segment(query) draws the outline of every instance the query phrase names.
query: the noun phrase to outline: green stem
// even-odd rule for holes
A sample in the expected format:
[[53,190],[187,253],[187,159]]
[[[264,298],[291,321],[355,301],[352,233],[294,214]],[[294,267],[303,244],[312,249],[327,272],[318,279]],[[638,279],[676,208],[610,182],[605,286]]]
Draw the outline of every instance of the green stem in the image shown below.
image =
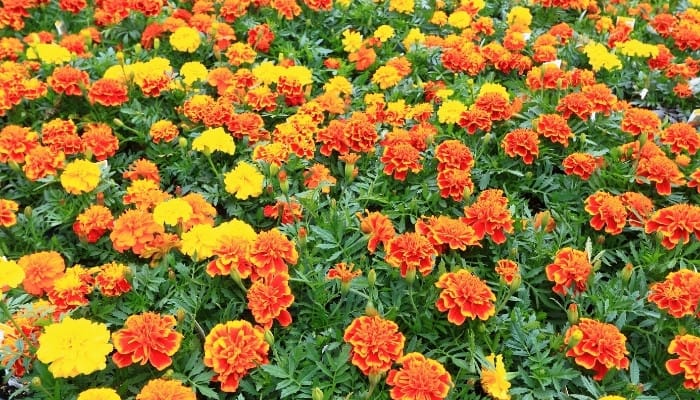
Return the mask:
[[205,153],[204,153],[207,160],[213,172],[219,181],[222,182],[222,178],[219,171],[218,171],[213,162],[211,156],[211,154]]

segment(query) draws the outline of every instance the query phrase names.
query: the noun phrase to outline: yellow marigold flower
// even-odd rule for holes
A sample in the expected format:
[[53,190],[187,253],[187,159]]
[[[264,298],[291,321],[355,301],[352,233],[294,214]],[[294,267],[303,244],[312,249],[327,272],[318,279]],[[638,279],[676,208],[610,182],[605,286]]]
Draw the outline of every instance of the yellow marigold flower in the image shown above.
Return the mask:
[[26,56],[28,60],[34,60],[38,59],[42,62],[48,64],[62,64],[71,60],[72,56],[69,50],[55,43],[36,43],[27,49]]
[[414,11],[415,1],[413,0],[389,0],[389,11],[395,11],[400,13],[409,14]]
[[630,57],[642,57],[644,58],[657,57],[659,53],[659,48],[655,45],[647,44],[635,39],[616,44],[616,49],[623,55]]
[[296,65],[283,69],[281,76],[296,80],[299,84],[304,85],[308,85],[313,83],[312,75],[312,71],[308,68],[300,65]]
[[276,65],[270,61],[263,61],[252,69],[251,71],[254,77],[261,83],[265,85],[269,85],[278,81],[280,76],[284,75],[285,68],[281,66]]
[[481,384],[484,391],[496,400],[510,400],[510,396],[508,392],[511,385],[507,378],[502,356],[503,355],[496,355],[492,354],[486,357],[486,359],[490,365],[482,368],[481,373]]
[[328,80],[324,86],[324,90],[328,93],[340,93],[348,95],[352,94],[352,90],[353,90],[351,82],[346,78],[342,76],[335,76]]
[[183,78],[183,83],[187,86],[191,86],[194,82],[199,81],[206,82],[208,75],[208,70],[202,63],[195,61],[192,62],[188,62],[183,65],[180,70],[180,74]]
[[518,25],[523,25],[529,27],[532,21],[532,16],[529,9],[525,7],[520,6],[516,6],[511,9],[507,16],[507,21],[509,26]]
[[688,2],[690,6],[698,8],[700,8],[700,0],[689,0]]
[[233,155],[235,151],[235,144],[232,136],[226,133],[222,127],[214,128],[206,130],[199,136],[192,141],[192,149],[206,154],[210,154],[215,151],[220,151],[227,154]]
[[213,251],[217,244],[215,228],[207,224],[197,224],[188,231],[182,234],[181,239],[181,247],[180,249],[182,253],[189,256],[194,260],[203,260],[213,255]]
[[4,292],[16,287],[21,284],[25,277],[25,273],[23,268],[13,261],[7,260],[3,258],[0,258],[0,292]]
[[106,357],[113,350],[113,346],[109,343],[110,333],[105,324],[96,323],[84,318],[74,319],[67,315],[61,322],[47,326],[44,332],[39,338],[39,345],[36,354],[39,361],[49,365],[48,370],[57,378],[70,378],[82,374],[88,375],[95,371],[102,370],[106,367]]
[[238,219],[234,219],[220,224],[215,228],[215,234],[217,239],[224,237],[234,236],[243,239],[252,243],[256,240],[257,234],[253,228],[247,223]]
[[593,71],[597,72],[601,69],[612,70],[622,68],[622,64],[618,58],[615,55],[608,52],[606,47],[602,44],[594,42],[590,42],[582,49],[589,59],[589,63],[591,66]]
[[401,77],[398,70],[392,66],[386,66],[386,65],[378,68],[375,72],[372,77],[372,82],[379,85],[380,89],[386,89],[395,85],[401,80]]
[[75,194],[80,194],[92,191],[98,185],[100,178],[100,169],[98,164],[85,160],[78,159],[68,164],[65,168],[60,177],[61,184],[68,193]]
[[424,43],[426,39],[425,35],[421,32],[419,28],[411,28],[407,34],[402,43],[408,52],[414,45],[419,45]]
[[471,15],[465,11],[459,10],[452,13],[448,18],[447,23],[452,26],[459,29],[463,29],[467,27],[471,24],[472,20]]
[[191,53],[197,50],[201,43],[201,39],[199,31],[193,28],[187,26],[183,26],[176,29],[174,33],[170,37],[169,42],[174,49],[178,51]]
[[440,106],[437,111],[438,120],[440,123],[451,124],[458,122],[463,111],[465,111],[467,108],[463,103],[457,100],[446,100]]
[[224,176],[225,190],[230,193],[235,195],[237,199],[245,200],[251,197],[257,197],[262,194],[264,177],[255,166],[246,162],[239,162],[235,168]]
[[373,35],[373,37],[378,39],[381,41],[380,42],[384,43],[394,36],[395,32],[394,28],[388,25],[380,25],[375,31]]
[[90,389],[84,391],[79,394],[77,400],[121,400],[120,396],[117,393],[114,389],[108,388],[96,388]]
[[606,395],[608,396],[604,396],[597,400],[627,400],[624,397],[615,395]]
[[439,11],[435,11],[431,18],[429,22],[435,25],[442,26],[448,23],[448,17],[446,13],[444,11],[438,10]]
[[171,226],[175,226],[181,221],[187,221],[193,215],[193,209],[187,201],[181,198],[175,198],[160,203],[154,208],[153,215],[153,219],[159,224],[166,224]]
[[342,42],[343,48],[346,52],[351,53],[356,51],[361,48],[363,39],[361,34],[359,32],[347,29],[342,33],[343,38],[341,42]]

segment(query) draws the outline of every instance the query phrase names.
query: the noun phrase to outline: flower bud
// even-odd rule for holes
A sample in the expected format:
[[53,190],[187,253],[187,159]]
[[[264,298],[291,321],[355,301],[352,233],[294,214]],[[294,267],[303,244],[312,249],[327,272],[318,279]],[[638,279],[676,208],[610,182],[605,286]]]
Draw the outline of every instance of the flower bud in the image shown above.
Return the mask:
[[31,206],[27,206],[24,208],[24,212],[23,212],[26,218],[31,218],[33,214],[33,210]]
[[632,263],[627,263],[621,272],[621,276],[624,283],[628,283],[630,280],[634,271],[634,267]]
[[372,268],[369,272],[367,276],[367,281],[370,288],[374,287],[376,280],[377,277],[375,269]]
[[235,283],[240,287],[245,287],[242,282],[242,280],[239,272],[237,268],[233,267],[235,268],[231,268],[230,274],[229,274]]
[[126,125],[118,118],[114,118],[113,121],[114,124],[119,127],[123,127]]
[[37,387],[41,387],[42,385],[42,383],[41,378],[37,377],[33,377],[31,380],[31,385]]
[[509,285],[509,290],[510,288],[511,293],[515,292],[520,286],[522,282],[522,278],[520,274],[516,274],[513,278]]
[[593,265],[593,271],[596,272],[601,269],[602,261],[600,260],[596,260]]
[[269,330],[265,330],[264,336],[264,340],[271,346],[274,345],[274,344],[275,339],[273,333]]
[[170,281],[174,281],[176,280],[176,276],[175,271],[171,268],[169,268],[168,271],[168,278]]
[[415,267],[409,267],[407,270],[405,278],[407,283],[410,285],[414,282],[416,275],[416,271]]
[[645,145],[648,139],[648,138],[647,134],[642,132],[642,133],[639,134],[639,138],[638,140],[640,144],[640,149]]
[[178,322],[178,323],[182,323],[184,320],[186,316],[186,313],[184,309],[180,308],[176,311],[176,318]]
[[158,50],[160,46],[160,42],[159,38],[154,38],[153,44],[153,48],[156,50]]
[[274,176],[278,174],[280,170],[280,167],[277,165],[273,163],[272,162],[269,166],[269,172],[270,176]]
[[140,43],[136,43],[134,46],[134,54],[138,56],[142,51],[142,47]]
[[21,171],[21,168],[17,162],[10,160],[8,163],[11,169],[15,171]]
[[570,336],[569,338],[568,347],[569,349],[575,347],[583,338],[583,333],[580,329],[576,329]]
[[125,57],[123,52],[122,51],[118,51],[116,54],[116,58],[120,65],[124,65],[125,61]]
[[379,315],[379,313],[377,309],[375,307],[372,301],[370,299],[367,304],[365,308],[365,313],[366,315],[371,317]]
[[568,306],[567,311],[567,318],[569,323],[573,325],[577,323],[579,319],[579,313],[578,306],[576,303],[572,303]]
[[596,243],[600,245],[602,245],[605,241],[605,236],[603,235],[598,235],[596,238]]
[[180,137],[178,140],[178,144],[180,148],[185,149],[188,147],[188,142],[186,138],[184,137]]
[[284,171],[279,171],[278,176],[279,182],[282,193],[287,194],[289,190],[289,183],[287,177],[287,173]]
[[355,166],[354,164],[346,163],[344,169],[344,176],[346,181],[348,182],[352,182],[356,176],[355,171]]
[[324,394],[322,390],[318,387],[314,387],[312,390],[312,400],[323,400],[324,398]]

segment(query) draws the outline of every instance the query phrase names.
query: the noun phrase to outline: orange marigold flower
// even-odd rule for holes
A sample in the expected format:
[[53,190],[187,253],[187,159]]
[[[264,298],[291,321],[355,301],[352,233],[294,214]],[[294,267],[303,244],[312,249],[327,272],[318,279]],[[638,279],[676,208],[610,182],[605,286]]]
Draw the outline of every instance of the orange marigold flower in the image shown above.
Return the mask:
[[125,83],[119,80],[108,78],[101,78],[93,83],[88,92],[88,99],[91,104],[97,103],[106,106],[118,106],[128,101],[128,89]]
[[569,144],[569,140],[574,137],[574,135],[566,120],[560,114],[542,114],[534,122],[533,126],[537,133],[547,138],[552,142],[561,144],[566,148]]
[[273,229],[259,233],[250,250],[250,259],[255,267],[256,276],[267,277],[277,274],[282,274],[287,273],[288,269],[287,264],[294,265],[298,262],[298,253],[294,243],[278,230],[273,228]]
[[65,159],[65,154],[61,151],[52,151],[49,147],[41,146],[37,146],[30,150],[25,157],[25,164],[22,169],[28,179],[32,181],[35,181],[49,175],[55,175],[59,169],[63,168]]
[[619,197],[627,210],[627,219],[630,225],[636,227],[643,227],[646,222],[651,216],[654,211],[654,206],[652,200],[640,193],[634,192],[626,192],[619,196]]
[[102,295],[109,297],[117,297],[130,291],[133,288],[127,278],[131,271],[127,265],[114,262],[110,262],[99,267],[99,271],[95,277],[95,281]]
[[196,395],[194,390],[185,386],[179,380],[157,378],[159,379],[151,379],[141,390],[136,396],[136,400],[196,400]]
[[334,186],[336,183],[336,178],[331,175],[329,169],[323,164],[316,163],[304,172],[304,185],[309,189],[314,189],[320,186],[322,187],[321,191],[324,193],[330,193],[330,186]]
[[77,127],[72,120],[65,120],[56,118],[43,124],[41,131],[41,140],[43,145],[50,147],[52,151],[61,151],[68,155],[76,154],[83,151],[83,145],[80,137],[77,133]]
[[467,318],[486,320],[495,314],[495,304],[496,296],[486,284],[477,276],[464,269],[461,269],[455,272],[449,272],[441,275],[435,286],[442,289],[436,304],[437,309],[442,312],[448,312],[448,321],[457,325],[462,325]]
[[525,164],[532,164],[534,160],[539,154],[539,139],[537,133],[529,129],[519,128],[506,134],[502,141],[501,146],[509,157],[513,158],[517,156],[521,156]]
[[20,164],[24,162],[27,154],[33,149],[39,146],[39,138],[37,133],[29,128],[22,127],[17,125],[8,124],[0,130],[0,162],[5,163],[11,161]]
[[541,211],[537,213],[534,217],[533,226],[536,230],[542,229],[545,233],[551,233],[556,227],[556,221],[552,216],[550,210],[544,210],[546,211]]
[[360,112],[354,112],[347,121],[346,132],[349,142],[350,149],[355,152],[360,153],[364,152],[367,153],[375,151],[375,144],[379,137],[374,123],[371,122],[367,114]]
[[685,269],[669,273],[664,281],[655,283],[650,286],[650,291],[648,296],[648,300],[656,304],[658,308],[665,310],[672,316],[676,318],[681,318],[687,315],[695,315],[700,301],[700,273],[690,270]]
[[252,273],[252,264],[249,256],[249,252],[253,242],[247,237],[243,235],[239,235],[235,232],[229,232],[227,231],[217,238],[217,243],[213,249],[213,254],[218,256],[208,264],[206,270],[207,274],[213,277],[219,275],[225,276],[233,273],[242,279],[248,278]]
[[121,253],[130,249],[137,255],[143,254],[149,244],[155,240],[157,236],[164,234],[164,229],[162,224],[156,223],[151,213],[141,209],[126,210],[115,222],[110,236],[114,249]]
[[442,253],[444,249],[448,247],[453,250],[466,250],[467,246],[481,246],[478,238],[473,228],[459,219],[452,218],[442,215],[437,217],[432,216],[427,219],[424,218],[416,222],[415,228],[416,232],[428,238],[435,247],[438,253]]
[[157,165],[151,161],[143,158],[134,161],[129,165],[129,169],[121,175],[126,179],[133,180],[143,179],[150,180],[158,184],[160,183],[160,179],[159,172]]
[[435,158],[439,161],[438,166],[438,172],[448,168],[453,168],[468,171],[473,167],[475,163],[473,155],[469,148],[459,140],[452,139],[441,142],[435,149]]
[[285,17],[285,19],[290,20],[297,16],[301,14],[302,10],[301,8],[295,0],[271,0],[270,3],[271,7],[278,11],[279,14]]
[[159,120],[151,125],[149,130],[149,134],[152,140],[156,144],[161,142],[169,142],[173,140],[178,137],[179,133],[177,126],[168,120]]
[[597,230],[601,230],[605,227],[605,232],[614,235],[621,233],[626,223],[627,217],[627,211],[621,199],[606,192],[599,191],[587,197],[584,203],[584,208],[589,214],[593,216],[590,221],[590,225]]
[[660,155],[647,158],[640,158],[636,173],[636,182],[643,183],[645,178],[649,182],[655,183],[656,192],[660,195],[667,196],[671,194],[672,185],[683,185],[685,182],[684,176],[675,162],[664,155]]
[[399,330],[398,325],[392,321],[383,319],[379,316],[361,316],[354,319],[344,332],[343,340],[352,346],[351,353],[351,363],[358,367],[364,375],[377,377],[390,369],[394,361],[400,358],[403,354],[403,349],[405,342],[405,337]]
[[251,312],[256,322],[266,329],[270,329],[275,319],[283,328],[292,323],[292,315],[286,310],[294,302],[294,297],[289,286],[289,277],[286,273],[282,273],[255,280],[247,292],[248,308]]
[[652,138],[659,132],[661,125],[661,121],[657,114],[650,110],[632,107],[628,108],[630,109],[625,110],[623,118],[620,125],[621,130],[636,136],[642,133],[646,134],[648,138]]
[[263,215],[269,218],[278,218],[282,224],[291,224],[297,221],[301,221],[303,217],[302,207],[300,203],[292,198],[290,202],[279,200],[273,205],[266,205],[263,210]]
[[88,152],[94,156],[97,161],[105,160],[117,153],[119,145],[119,140],[113,133],[112,129],[109,125],[102,123],[91,123],[86,125],[81,138],[84,152]]
[[400,269],[401,276],[405,278],[410,275],[415,276],[416,271],[420,272],[423,276],[427,276],[434,268],[435,258],[438,254],[437,250],[427,238],[418,233],[405,233],[394,237],[386,243],[385,248],[386,253],[385,260],[389,265]]
[[[450,197],[455,201],[460,201],[468,194],[472,193],[474,189],[474,184],[471,178],[471,171],[458,168],[446,168],[439,171],[437,175],[437,185],[440,190],[441,197],[446,198]],[[438,164],[438,169],[440,169],[441,163]]]
[[695,187],[699,194],[700,192],[700,168],[697,168],[689,177],[689,181],[688,181],[687,185],[690,189],[691,188]]
[[16,262],[24,269],[25,277],[22,284],[24,291],[37,297],[41,296],[46,292],[52,289],[55,280],[63,276],[65,268],[65,263],[62,257],[58,252],[52,251],[44,251],[23,256]]
[[555,283],[553,290],[554,292],[565,296],[569,290],[573,290],[575,294],[586,290],[587,281],[593,269],[587,253],[573,248],[566,247],[556,252],[554,262],[546,266],[546,273],[547,279]]
[[226,50],[225,54],[230,64],[237,67],[245,63],[251,64],[255,60],[257,53],[249,44],[240,42],[235,42]]
[[562,165],[567,176],[568,175],[576,175],[584,180],[588,180],[593,173],[597,169],[599,164],[597,158],[587,153],[581,153],[577,152],[569,155],[563,160]]
[[269,51],[271,44],[275,37],[274,32],[270,28],[268,24],[264,23],[253,27],[248,30],[248,36],[247,40],[248,44],[258,51],[265,52],[265,53]]
[[57,93],[68,95],[81,96],[83,95],[83,90],[87,90],[90,84],[89,76],[86,72],[70,66],[60,66],[55,68],[50,76],[46,80],[50,88]]
[[488,112],[492,121],[502,121],[510,119],[514,111],[510,103],[508,98],[500,93],[494,92],[487,92],[478,96],[474,104],[475,108]]
[[595,106],[591,100],[582,92],[575,92],[566,95],[560,99],[556,109],[557,112],[561,113],[562,117],[567,120],[574,114],[579,118],[584,121],[588,120]]
[[205,338],[204,349],[204,362],[205,366],[212,368],[216,374],[212,380],[221,383],[221,390],[225,392],[235,392],[238,388],[240,379],[246,375],[248,371],[269,362],[268,358],[269,344],[265,341],[263,328],[257,326],[253,327],[248,321],[236,320],[221,324],[217,324]]
[[341,281],[341,287],[343,292],[347,292],[349,289],[350,282],[357,277],[362,276],[362,270],[358,269],[354,269],[354,264],[350,263],[341,262],[337,263],[327,272],[326,279],[330,280],[332,279],[336,279]]
[[690,155],[694,155],[700,146],[700,133],[690,124],[681,122],[672,124],[662,131],[661,136],[661,142],[670,146],[673,153],[678,154],[683,150],[686,150]]
[[573,358],[577,364],[596,373],[593,377],[596,380],[602,380],[610,368],[625,369],[629,368],[629,360],[625,355],[629,353],[625,347],[626,338],[615,325],[609,324],[586,318],[581,318],[578,324],[574,325],[567,330],[564,341],[566,345],[572,342],[572,337],[581,338],[579,342],[574,345],[567,351],[566,355]]
[[700,338],[689,334],[677,335],[670,343],[668,349],[668,353],[679,357],[668,360],[665,364],[667,370],[670,374],[675,375],[682,373],[684,374],[684,387],[690,390],[695,390],[700,389]]
[[520,273],[518,264],[511,260],[504,259],[496,261],[495,271],[499,276],[507,285],[511,285],[516,278],[520,277]]
[[16,212],[18,211],[19,207],[18,203],[12,200],[0,199],[0,226],[5,227],[10,227],[16,224]]
[[161,315],[151,312],[144,313],[130,316],[126,319],[124,327],[112,333],[112,339],[116,352],[112,355],[112,359],[119,368],[123,368],[135,363],[142,365],[149,363],[160,372],[172,364],[171,357],[178,351],[183,335],[173,329],[178,321],[171,315]]
[[360,228],[362,232],[369,235],[369,240],[367,246],[368,250],[372,253],[376,252],[377,245],[381,242],[384,247],[386,247],[389,240],[393,238],[396,234],[393,224],[389,218],[379,212],[370,212],[366,210],[365,211],[368,215],[363,217],[361,212],[356,214],[360,221]]
[[386,175],[393,175],[393,179],[404,181],[409,170],[414,173],[420,172],[423,167],[421,163],[422,159],[419,151],[409,143],[399,143],[385,147],[380,161],[385,164],[383,171]]
[[397,370],[390,370],[386,381],[388,385],[393,387],[390,390],[390,395],[393,400],[438,400],[446,398],[452,385],[451,377],[442,364],[435,360],[426,357],[419,353],[414,352],[407,354],[396,361],[398,364],[402,364],[401,368]]
[[660,233],[663,237],[661,244],[669,250],[675,248],[679,243],[686,244],[690,241],[690,235],[695,234],[696,238],[700,241],[700,207],[694,205],[684,204],[677,204],[657,210],[645,224],[645,233],[649,234],[656,232]]
[[138,179],[133,181],[129,187],[127,187],[126,193],[123,197],[124,204],[133,204],[140,209],[149,210],[153,208],[157,205],[171,197],[170,195],[159,188],[158,184],[151,180],[145,179]]
[[88,304],[89,300],[86,296],[90,294],[93,290],[93,279],[89,272],[78,265],[66,270],[64,274],[53,281],[53,285],[47,292],[47,296],[49,300],[56,308],[56,313],[60,314]]
[[503,244],[506,240],[505,233],[512,233],[514,229],[512,217],[508,208],[508,200],[504,197],[502,189],[487,189],[481,193],[473,204],[464,208],[465,217],[462,217],[462,221],[473,227],[480,241],[487,233],[496,244]]
[[108,208],[101,205],[92,205],[76,217],[76,220],[73,225],[73,229],[76,234],[81,240],[85,240],[89,243],[94,243],[102,237],[105,233],[113,228],[114,224],[114,219],[111,212]]
[[617,103],[617,99],[608,86],[602,83],[598,83],[593,85],[587,85],[582,87],[582,93],[588,97],[592,104],[592,112],[597,113],[601,113],[604,115],[609,116]]

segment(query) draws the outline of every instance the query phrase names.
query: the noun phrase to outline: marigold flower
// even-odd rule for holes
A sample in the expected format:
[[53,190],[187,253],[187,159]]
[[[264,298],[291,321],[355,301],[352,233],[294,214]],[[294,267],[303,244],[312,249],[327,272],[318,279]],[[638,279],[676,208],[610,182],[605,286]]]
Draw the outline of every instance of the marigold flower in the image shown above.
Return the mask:
[[503,282],[504,282],[508,285],[512,284],[516,278],[520,277],[520,273],[518,264],[514,261],[505,259],[501,259],[496,262],[495,271],[499,276]]
[[130,184],[127,188],[126,193],[123,197],[124,204],[134,204],[138,209],[149,210],[170,198],[170,194],[165,192],[160,189],[158,184],[152,180],[148,179],[137,179]]
[[298,253],[293,242],[278,230],[273,228],[273,229],[259,233],[250,250],[250,260],[254,264],[256,275],[262,277],[268,277],[274,275],[287,273],[288,269],[288,264],[292,265],[296,265],[298,258]]
[[700,146],[700,133],[691,125],[687,123],[674,123],[665,128],[661,133],[661,142],[670,146],[673,153],[678,154],[683,150],[687,151],[689,155],[694,155]]
[[50,76],[45,80],[51,89],[57,93],[68,95],[81,96],[83,95],[83,90],[87,90],[90,84],[89,75],[85,72],[71,66],[60,66],[55,68]]
[[569,344],[575,335],[580,335],[581,340],[568,350],[566,355],[574,358],[576,364],[595,372],[593,379],[602,380],[610,368],[625,369],[629,368],[629,360],[625,355],[629,353],[625,347],[626,337],[613,325],[586,318],[581,318],[578,324],[574,325],[567,330],[564,340],[565,344]]
[[89,272],[78,265],[66,270],[64,274],[53,281],[53,285],[47,292],[48,300],[57,307],[55,312],[59,314],[88,304],[90,300],[86,297],[93,291],[93,279]]
[[696,188],[699,194],[700,192],[700,168],[698,168],[689,176],[689,180],[686,185],[690,188]]
[[441,142],[435,149],[435,157],[439,162],[438,167],[438,171],[441,171],[447,168],[454,168],[469,171],[474,165],[475,161],[472,153],[468,147],[460,141],[452,139]]
[[473,228],[459,219],[452,218],[442,215],[437,217],[432,216],[427,219],[424,218],[416,222],[415,228],[416,232],[428,238],[435,247],[439,254],[444,248],[448,247],[453,250],[466,250],[467,246],[480,246],[478,238]]
[[627,219],[630,225],[636,227],[643,227],[646,222],[651,216],[654,211],[654,204],[648,197],[640,193],[634,192],[626,192],[619,196],[619,197],[627,210]]
[[438,254],[435,248],[427,238],[418,233],[404,233],[390,239],[385,246],[385,260],[389,265],[400,269],[401,276],[405,278],[409,275],[413,275],[417,271],[426,276],[434,269],[435,258]]
[[384,90],[391,87],[396,85],[401,81],[402,77],[397,69],[393,66],[383,65],[377,69],[374,73],[372,77],[372,82],[378,85],[380,89]]
[[124,327],[112,333],[112,341],[116,351],[111,358],[120,369],[135,363],[145,364],[149,363],[160,372],[172,364],[171,356],[175,354],[179,348],[183,335],[173,329],[177,322],[172,315],[161,315],[150,312],[130,316],[126,319]]
[[637,168],[636,175],[636,179],[638,183],[643,183],[645,179],[650,182],[655,183],[655,188],[658,194],[664,196],[671,195],[672,185],[683,185],[685,182],[684,176],[675,162],[664,155],[659,155],[648,158],[644,157],[640,158]]
[[546,273],[547,279],[555,283],[553,290],[554,292],[565,296],[569,290],[573,290],[575,294],[586,290],[587,281],[593,269],[586,252],[574,249],[569,247],[565,247],[557,252],[553,263],[549,264],[546,268]]
[[362,275],[362,270],[358,269],[354,269],[354,264],[350,263],[341,262],[336,264],[326,273],[326,279],[330,280],[335,279],[340,280],[341,284],[341,288],[344,293],[348,291],[350,283],[353,279]]
[[448,312],[448,321],[457,325],[462,325],[467,318],[486,320],[495,314],[495,303],[496,297],[489,287],[478,277],[463,269],[453,272],[449,272],[442,275],[434,285],[442,290],[436,303],[437,309],[442,312]]
[[503,195],[503,191],[499,189],[487,189],[481,193],[473,204],[464,208],[465,217],[462,217],[462,221],[471,226],[475,231],[480,241],[487,233],[496,244],[503,244],[506,240],[505,233],[512,233],[514,229],[512,217],[508,208],[508,200]]
[[599,191],[587,197],[584,203],[586,211],[593,216],[589,223],[595,230],[601,230],[605,227],[605,232],[614,235],[621,233],[626,223],[627,217],[627,211],[623,203],[618,197],[602,191]]
[[153,220],[160,224],[166,224],[171,226],[175,226],[190,219],[193,213],[193,209],[187,201],[182,198],[176,198],[167,200],[156,205],[153,211]]
[[556,109],[557,113],[561,113],[562,117],[567,120],[574,114],[579,118],[584,121],[588,120],[592,113],[595,106],[591,100],[582,92],[575,92],[566,95],[560,99]]
[[597,113],[601,113],[607,116],[611,114],[612,109],[616,106],[618,101],[616,97],[608,86],[602,83],[597,84],[582,86],[582,93],[587,96],[593,105],[592,112]]
[[608,395],[600,398],[597,400],[627,400],[625,397],[613,395]]
[[16,213],[19,207],[18,203],[12,200],[2,199],[0,197],[0,226],[5,227],[10,227],[16,224]]
[[687,315],[695,315],[700,301],[700,273],[686,269],[669,273],[664,281],[655,283],[650,286],[650,292],[648,296],[648,300],[655,303],[659,309],[665,310],[672,316],[676,318],[681,318]]
[[519,128],[507,133],[503,139],[501,145],[508,156],[512,157],[521,156],[525,164],[532,164],[533,160],[539,155],[539,140],[536,132],[529,129]]
[[420,172],[422,168],[420,152],[408,143],[398,143],[385,147],[381,158],[380,159],[385,165],[383,171],[386,175],[393,175],[393,179],[404,181],[409,170],[414,173]]
[[78,396],[77,400],[121,400],[121,398],[115,390],[110,388],[93,388],[81,392]]
[[152,140],[156,144],[161,142],[169,142],[173,140],[178,137],[179,133],[177,126],[168,120],[159,120],[152,124],[149,130],[149,134]]
[[665,364],[667,371],[673,375],[684,373],[684,387],[690,390],[700,389],[700,362],[698,357],[698,353],[700,348],[700,338],[689,334],[677,335],[670,343],[668,349],[668,353],[679,357],[668,360]]
[[534,217],[533,226],[536,229],[541,229],[547,233],[551,233],[556,227],[556,221],[552,216],[550,210],[544,210],[546,211],[541,211],[537,213]]
[[320,186],[323,193],[329,193],[330,189],[330,186],[334,186],[336,182],[336,178],[331,175],[329,169],[323,164],[316,163],[304,172],[304,185],[309,189],[314,189]]
[[351,363],[359,368],[364,375],[371,376],[377,376],[389,370],[394,362],[402,356],[405,339],[404,335],[400,332],[397,324],[392,321],[383,319],[379,316],[361,316],[354,319],[344,332],[343,340],[352,346],[351,353]]
[[136,396],[136,400],[196,400],[196,395],[194,390],[183,385],[181,381],[170,379],[157,378],[149,381]]
[[237,67],[241,66],[243,64],[252,64],[255,60],[257,53],[248,43],[234,42],[226,51],[226,55],[230,64]]
[[558,143],[564,146],[565,148],[568,147],[569,141],[574,135],[566,120],[560,114],[542,114],[534,121],[533,125],[538,134],[540,134],[549,139],[554,143]]
[[510,103],[508,98],[501,93],[493,92],[486,92],[478,96],[474,104],[475,108],[483,110],[490,114],[490,119],[494,121],[502,121],[510,119],[514,111]]
[[107,297],[117,297],[130,291],[133,288],[127,278],[131,271],[128,266],[115,262],[110,262],[99,267],[99,271],[95,277],[95,282],[102,294]]
[[661,121],[657,114],[650,110],[632,107],[626,110],[625,110],[620,129],[635,136],[644,133],[650,138],[659,132],[661,125]]
[[128,101],[128,89],[125,83],[115,79],[107,78],[101,78],[93,83],[88,92],[88,99],[91,104],[97,103],[106,106],[118,106]]
[[268,276],[254,281],[252,285],[248,290],[246,294],[248,301],[248,308],[253,315],[255,321],[266,329],[270,329],[275,319],[283,328],[292,323],[292,315],[286,310],[294,302],[294,297],[289,286],[289,276],[285,273],[269,275]]
[[96,161],[103,161],[116,154],[119,147],[119,139],[114,135],[110,126],[103,123],[89,123],[84,129],[84,131],[81,137],[83,150],[86,154],[86,158],[88,153],[95,157]]
[[29,128],[22,127],[17,125],[8,124],[0,130],[0,162],[5,163],[12,161],[18,164],[24,163],[26,155],[34,148],[39,146],[39,137],[37,133]]
[[367,216],[363,217],[361,212],[356,214],[360,221],[360,228],[362,232],[369,235],[369,239],[367,247],[369,252],[373,253],[376,251],[377,245],[381,242],[383,246],[386,246],[389,240],[393,238],[396,234],[393,224],[389,218],[379,212],[370,212],[366,210]]
[[158,168],[156,164],[149,160],[143,158],[134,161],[130,164],[129,169],[122,174],[123,177],[130,180],[135,181],[135,180],[144,179],[153,181],[156,185],[160,183],[160,177]]
[[28,180],[35,181],[50,175],[55,175],[59,169],[63,168],[65,159],[65,155],[62,151],[54,152],[50,148],[43,146],[38,146],[29,150],[24,160],[25,164],[22,169]]
[[245,200],[251,197],[257,197],[262,194],[264,177],[255,166],[241,160],[233,170],[224,175],[224,181],[226,192],[235,195],[236,199]]
[[[451,197],[454,201],[460,201],[467,195],[473,192],[474,188],[474,184],[471,178],[471,171],[469,170],[449,167],[439,171],[436,178],[441,197],[447,198]],[[440,169],[441,164],[438,164],[438,169]]]
[[700,241],[700,207],[694,205],[684,204],[677,204],[657,210],[645,224],[645,233],[649,234],[656,232],[660,233],[663,237],[661,244],[669,250],[675,248],[679,243],[686,244],[690,241],[690,235],[694,234]]
[[510,400],[510,395],[508,392],[511,385],[507,377],[507,373],[503,361],[503,357],[501,354],[495,355],[493,353],[485,357],[488,363],[482,367],[480,380],[483,390],[495,400]]
[[17,260],[17,264],[21,266],[24,271],[25,277],[23,281],[23,287],[24,291],[32,295],[39,297],[52,288],[55,280],[64,275],[65,263],[62,257],[58,252],[52,251],[45,251],[26,255]]
[[232,136],[225,132],[223,128],[219,127],[217,128],[209,129],[204,131],[196,138],[192,142],[192,149],[203,153],[207,155],[217,151],[232,155],[235,151],[235,144]]
[[181,242],[180,251],[184,254],[189,256],[195,260],[200,260],[205,259],[213,255],[213,251],[217,245],[216,231],[214,227],[206,223],[204,224],[199,224],[192,227],[186,232],[181,235]]
[[7,260],[3,258],[0,258],[0,294],[18,286],[22,283],[25,278],[25,273],[23,268],[16,262]]
[[264,340],[264,332],[262,328],[252,326],[248,321],[237,320],[216,325],[205,338],[204,349],[204,362],[205,366],[212,368],[216,374],[212,380],[221,383],[221,390],[225,392],[235,392],[238,388],[240,379],[246,375],[249,371],[261,365],[268,363],[269,344]]
[[164,229],[162,224],[158,224],[153,218],[153,214],[141,209],[134,209],[126,211],[115,220],[114,226],[110,236],[114,249],[121,253],[130,249],[137,255],[143,254],[149,244],[153,242],[157,236],[164,234]]
[[569,175],[576,175],[584,180],[588,180],[598,167],[599,163],[595,156],[585,153],[581,153],[577,152],[569,155],[563,160],[562,165],[566,174]]
[[39,338],[39,346],[36,354],[38,359],[42,362],[49,365],[48,369],[55,378],[70,378],[82,374],[87,375],[95,371],[101,370],[106,367],[106,356],[112,351],[113,347],[109,342],[109,331],[105,325],[81,318],[73,319],[68,315],[60,322],[47,326],[44,332]]
[[98,165],[86,160],[75,160],[66,165],[66,166],[60,177],[61,184],[67,192],[76,195],[89,192],[95,189],[100,179],[100,169]]
[[193,53],[201,44],[200,32],[193,28],[187,26],[183,26],[176,29],[169,38],[169,42],[174,49],[181,52]]
[[453,384],[450,375],[438,361],[428,358],[419,353],[414,352],[405,355],[399,358],[396,362],[403,365],[397,370],[393,369],[389,371],[386,382],[391,387],[390,395],[393,400],[438,400],[446,398]]
[[216,229],[216,235],[215,243],[212,247],[212,253],[218,257],[210,262],[207,266],[206,272],[211,276],[233,274],[239,278],[244,279],[249,277],[253,272],[249,254],[251,248],[257,237],[257,235],[251,226],[244,222],[239,220],[232,220],[221,224]]

